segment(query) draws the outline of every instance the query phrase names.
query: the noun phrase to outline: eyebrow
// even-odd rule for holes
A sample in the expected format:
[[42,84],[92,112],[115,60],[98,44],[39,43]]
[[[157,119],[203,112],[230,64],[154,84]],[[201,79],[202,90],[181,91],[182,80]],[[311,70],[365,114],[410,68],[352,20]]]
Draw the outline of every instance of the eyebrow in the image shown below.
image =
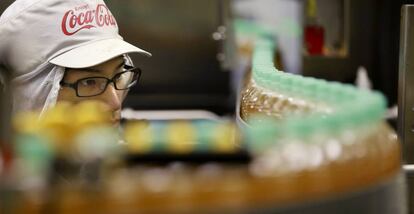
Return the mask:
[[[91,67],[87,67],[89,68],[83,68],[80,70],[89,72],[94,73],[99,73],[104,71],[102,70],[97,68]],[[116,70],[120,68],[126,64],[127,63],[123,60],[115,69]]]

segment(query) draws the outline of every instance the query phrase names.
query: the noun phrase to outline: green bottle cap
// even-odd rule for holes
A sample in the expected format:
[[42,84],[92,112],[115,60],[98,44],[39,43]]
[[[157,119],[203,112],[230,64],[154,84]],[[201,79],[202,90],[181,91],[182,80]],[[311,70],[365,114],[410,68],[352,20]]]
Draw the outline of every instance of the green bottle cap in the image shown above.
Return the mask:
[[246,137],[247,141],[247,145],[249,149],[256,151],[260,151],[269,147],[275,144],[280,136],[279,128],[280,126],[277,121],[273,119],[268,117],[264,117],[260,115],[253,115],[248,121],[249,127],[245,130],[244,130],[247,135]]

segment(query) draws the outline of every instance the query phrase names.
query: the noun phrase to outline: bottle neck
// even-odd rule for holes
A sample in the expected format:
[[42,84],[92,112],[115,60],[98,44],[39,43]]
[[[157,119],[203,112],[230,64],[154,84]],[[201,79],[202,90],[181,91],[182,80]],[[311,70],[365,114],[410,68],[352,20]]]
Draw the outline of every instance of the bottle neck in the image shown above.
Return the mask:
[[317,18],[317,5],[316,0],[308,0],[306,6],[306,19],[305,21],[307,25],[319,25],[319,22]]

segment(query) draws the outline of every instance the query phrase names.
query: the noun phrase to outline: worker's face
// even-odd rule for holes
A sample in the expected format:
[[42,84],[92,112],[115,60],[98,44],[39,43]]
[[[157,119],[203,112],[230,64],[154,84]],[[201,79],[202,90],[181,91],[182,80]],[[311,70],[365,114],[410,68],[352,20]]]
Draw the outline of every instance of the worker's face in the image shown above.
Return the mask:
[[[127,90],[116,90],[112,83],[107,86],[105,91],[101,94],[96,96],[88,97],[77,97],[75,89],[68,87],[61,87],[58,98],[58,101],[67,101],[71,102],[76,103],[87,100],[95,100],[100,101],[106,104],[108,108],[112,113],[112,118],[114,125],[119,125],[121,106],[122,108],[122,103],[127,93]],[[68,83],[75,83],[77,80],[90,77],[105,77],[111,79],[113,76],[122,71],[124,65],[124,61],[123,57],[118,57],[93,67],[78,69],[73,69],[67,68],[63,82]]]

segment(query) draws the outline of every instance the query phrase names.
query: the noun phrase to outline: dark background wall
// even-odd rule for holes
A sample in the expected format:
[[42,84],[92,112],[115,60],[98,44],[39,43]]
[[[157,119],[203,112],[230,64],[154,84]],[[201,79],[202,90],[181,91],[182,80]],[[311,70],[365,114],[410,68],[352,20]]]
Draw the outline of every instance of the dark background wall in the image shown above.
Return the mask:
[[120,32],[126,41],[150,51],[153,55],[150,59],[144,59],[133,56],[134,62],[143,69],[142,82],[130,92],[125,102],[125,106],[130,106],[136,109],[203,109],[213,111],[220,114],[234,112],[234,102],[231,98],[230,77],[230,72],[224,69],[217,56],[222,48],[222,43],[213,39],[212,35],[223,24],[222,13],[229,1],[219,0],[200,1],[188,0],[175,0],[166,2],[165,0],[125,0],[121,1],[107,0],[107,4],[118,21]]

